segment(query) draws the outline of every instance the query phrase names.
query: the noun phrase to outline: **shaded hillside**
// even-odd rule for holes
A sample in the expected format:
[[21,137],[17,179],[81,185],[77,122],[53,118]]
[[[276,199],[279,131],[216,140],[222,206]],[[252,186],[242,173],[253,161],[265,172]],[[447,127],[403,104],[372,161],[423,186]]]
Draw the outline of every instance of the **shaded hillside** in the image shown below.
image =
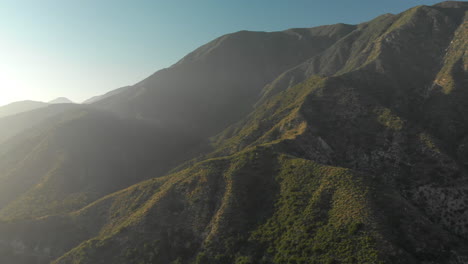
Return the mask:
[[67,212],[78,209],[103,196],[148,178],[157,176],[189,156],[188,150],[198,143],[187,133],[176,131],[169,131],[141,121],[121,119],[111,114],[82,108],[65,112],[54,119],[3,144],[0,153],[0,219],[23,219],[34,218],[51,214]]
[[126,90],[131,88],[131,86],[125,86],[111,91],[102,95],[92,97],[82,103],[85,104],[90,104],[95,103],[104,99],[120,93]]
[[210,136],[219,131],[231,123],[238,120],[251,110],[258,97],[263,86],[279,74],[284,71],[323,51],[333,43],[353,30],[355,26],[340,24],[307,29],[293,29],[281,32],[268,33],[243,31],[223,36],[199,48],[171,67],[158,72],[123,92],[95,103],[99,106],[134,117],[155,120],[165,126],[181,127],[181,129],[190,129],[193,133],[202,137]]
[[7,116],[14,115],[20,113],[25,112],[44,107],[48,105],[47,103],[32,101],[23,101],[19,102],[16,102],[3,106],[0,107],[0,118],[2,118]]
[[[185,160],[195,156],[210,148],[206,145],[207,137],[227,124],[234,113],[239,119],[255,100],[254,89],[260,91],[267,77],[302,60],[302,56],[318,52],[355,27],[340,24],[309,29],[295,29],[277,33],[243,32],[227,35],[193,52],[171,68],[157,73],[138,85],[130,87],[91,106],[77,106],[78,110],[59,113],[55,106],[43,111],[36,111],[0,122],[5,128],[4,140],[20,134],[3,144],[0,153],[4,158],[0,165],[0,174],[4,189],[0,195],[0,217],[7,219],[33,218],[77,209],[109,193],[151,177],[155,177]],[[124,118],[96,112],[94,106],[102,108],[101,103]],[[155,84],[147,93],[141,93],[142,83]],[[120,99],[124,105],[144,109],[136,114],[131,108],[121,108]],[[188,80],[190,76],[197,78],[195,83],[180,83],[181,80]],[[260,52],[261,61],[254,60],[252,52]],[[243,83],[229,83],[237,78]],[[198,89],[201,96],[191,96]],[[245,110],[230,109],[235,105]],[[165,105],[172,109],[156,109]],[[21,134],[29,126],[34,129]],[[177,77],[183,69],[184,78]],[[170,91],[173,86],[183,90]],[[164,115],[165,121],[154,115]],[[171,116],[171,110],[176,111],[176,116]],[[205,104],[199,100],[209,100]],[[242,52],[248,52],[238,58]],[[237,96],[246,96],[242,100]],[[205,74],[212,74],[211,79]],[[221,71],[216,74],[213,69]],[[270,48],[264,50],[266,44]],[[76,107],[70,105],[60,107]],[[270,58],[276,52],[280,53]],[[187,94],[180,93],[186,90]],[[245,79],[247,73],[250,77]]]
[[[76,263],[231,263],[242,264],[265,263],[466,263],[468,259],[468,199],[466,101],[468,2],[445,2],[434,6],[419,6],[397,15],[385,15],[357,26],[339,25],[271,33],[240,32],[222,37],[198,49],[170,68],[159,72],[131,88],[94,104],[127,117],[85,108],[62,115],[54,126],[47,125],[38,133],[29,132],[8,142],[0,160],[0,179],[10,181],[0,192],[4,207],[0,210],[0,262],[69,264]],[[212,136],[210,148],[202,144],[207,136]],[[44,173],[29,173],[40,168]],[[101,161],[89,167],[89,161]]]
[[21,113],[11,116],[0,118],[0,144],[15,136],[44,122],[46,122],[50,119],[68,110],[78,108],[79,106],[71,104],[60,104],[56,105],[48,105],[40,108],[26,112]]

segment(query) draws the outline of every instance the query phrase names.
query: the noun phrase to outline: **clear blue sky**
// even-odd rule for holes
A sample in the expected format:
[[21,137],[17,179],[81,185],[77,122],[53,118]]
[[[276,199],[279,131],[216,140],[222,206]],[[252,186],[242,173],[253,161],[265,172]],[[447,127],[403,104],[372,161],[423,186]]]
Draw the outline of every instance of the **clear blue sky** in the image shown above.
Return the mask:
[[241,30],[274,31],[297,27],[309,27],[340,22],[354,24],[369,20],[384,13],[397,13],[417,5],[431,5],[441,1],[419,0],[396,0],[390,1],[368,0],[355,1],[345,0],[238,0],[231,1],[214,0],[47,0],[0,0],[0,105],[16,100],[29,99],[46,101],[63,95],[78,102],[98,94],[123,86],[136,83],[159,69],[170,66],[189,52],[201,45],[223,34]]

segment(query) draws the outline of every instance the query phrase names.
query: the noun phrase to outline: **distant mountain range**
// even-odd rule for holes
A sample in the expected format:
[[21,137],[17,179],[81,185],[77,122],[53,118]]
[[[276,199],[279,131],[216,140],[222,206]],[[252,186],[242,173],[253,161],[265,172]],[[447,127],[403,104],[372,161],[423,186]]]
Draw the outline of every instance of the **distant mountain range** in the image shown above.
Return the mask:
[[0,107],[0,118],[3,117],[29,111],[43,107],[49,105],[46,103],[34,101],[19,101],[21,102],[16,102]]
[[76,263],[194,263],[276,264],[290,263],[465,263],[468,259],[468,2],[447,1],[433,6],[418,6],[399,14],[387,14],[358,25],[340,24],[267,33],[242,31],[222,36],[197,49],[169,68],[159,71],[138,83],[89,100],[84,104],[57,104],[0,118],[0,263],[47,263],[61,264]]
[[26,112],[40,108],[45,107],[51,104],[72,104],[73,102],[67,98],[61,97],[48,102],[49,103],[34,101],[22,101],[11,103],[7,105],[3,106],[0,106],[0,118],[21,113]]
[[68,104],[73,103],[72,101],[67,98],[63,97],[58,97],[60,98],[57,98],[49,102],[49,104]]

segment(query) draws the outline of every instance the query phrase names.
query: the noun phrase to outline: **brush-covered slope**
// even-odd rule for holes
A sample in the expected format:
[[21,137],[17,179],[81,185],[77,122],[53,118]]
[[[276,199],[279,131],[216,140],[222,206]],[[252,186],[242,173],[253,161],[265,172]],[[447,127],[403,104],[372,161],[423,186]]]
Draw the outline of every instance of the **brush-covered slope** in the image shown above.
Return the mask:
[[[204,149],[202,145],[214,132],[226,126],[231,120],[240,118],[252,105],[258,93],[266,82],[279,72],[301,62],[306,58],[325,49],[329,45],[352,30],[354,26],[340,24],[309,29],[293,29],[288,31],[271,33],[255,32],[240,32],[222,37],[193,52],[171,68],[159,72],[133,87],[126,87],[113,93],[91,106],[56,105],[0,121],[0,127],[4,127],[3,143],[0,153],[4,158],[0,163],[0,178],[3,182],[0,198],[0,216],[6,219],[33,218],[55,213],[62,213],[85,205],[106,194],[128,186],[149,177],[154,177]],[[124,118],[93,111],[94,107],[110,109]],[[59,108],[78,108],[78,111],[67,111],[56,116]]]
[[[382,36],[377,35],[373,45],[376,50],[371,50],[367,58],[353,70],[329,77],[312,77],[298,85],[277,90],[277,96],[268,96],[246,120],[233,126],[213,139],[218,150],[213,156],[234,153],[245,146],[252,146],[279,139],[290,139],[293,135],[296,155],[324,163],[349,168],[376,175],[386,182],[388,187],[396,190],[412,203],[416,205],[435,223],[457,235],[468,238],[467,220],[468,190],[466,167],[468,163],[465,145],[468,132],[466,128],[467,104],[463,100],[468,94],[466,83],[466,68],[462,68],[468,49],[468,42],[462,40],[467,36],[466,28],[468,4],[463,2],[437,5],[433,7],[417,7],[397,16]],[[453,79],[455,94],[441,92],[437,83],[446,68],[451,66],[453,61],[459,61],[459,65],[445,76]]]
[[[290,86],[301,82],[313,75],[318,74],[327,76],[344,74],[359,68],[370,71],[374,76],[361,76],[369,79],[364,81],[374,81],[378,79],[387,78],[389,89],[400,88],[392,93],[392,97],[401,96],[401,89],[411,90],[415,93],[422,93],[425,87],[431,83],[436,73],[441,70],[442,60],[446,55],[447,49],[452,40],[457,37],[455,31],[463,31],[466,18],[465,14],[467,7],[466,2],[459,2],[455,8],[453,5],[419,6],[397,15],[386,14],[366,23],[361,24],[351,33],[338,41],[324,52],[315,56],[302,64],[286,72],[273,82],[265,92],[274,93]],[[466,42],[456,41],[461,49],[456,56],[461,57],[466,46]],[[452,57],[452,63],[457,60]],[[406,98],[410,100],[414,98]]]
[[[468,258],[468,194],[466,105],[467,2],[446,2],[435,6],[419,6],[397,15],[385,15],[355,27],[340,25],[330,27],[270,33],[241,32],[220,38],[189,55],[179,63],[118,94],[105,99],[95,105],[138,118],[137,123],[150,120],[168,131],[187,131],[196,138],[203,138],[229,124],[228,128],[212,138],[212,152],[180,165],[168,175],[139,183],[106,196],[104,191],[86,202],[51,216],[52,210],[27,217],[14,215],[24,205],[28,212],[36,212],[27,206],[30,192],[26,192],[0,211],[9,222],[0,222],[0,262],[27,263],[238,263],[466,263]],[[88,149],[100,151],[116,144],[120,146],[127,136],[106,139],[99,133],[93,131],[89,145],[75,145],[59,153],[89,153]],[[306,56],[294,52],[302,41],[320,35],[337,38]],[[67,147],[82,118],[64,123],[73,129],[58,130],[64,133],[47,133],[53,143],[66,136]],[[52,173],[33,188],[52,186],[68,187],[68,177],[54,182],[56,169]],[[120,119],[111,115],[82,126],[94,131],[107,122],[121,124]],[[117,189],[112,178],[100,173],[82,182],[98,186],[95,179],[104,177],[106,183]],[[127,149],[113,153],[133,153],[131,147],[145,136],[138,135]],[[119,169],[118,177],[128,179],[144,173],[128,173]],[[36,168],[34,155],[17,155],[30,160],[24,163]],[[169,159],[175,165],[183,160],[172,160],[180,152],[174,152]],[[264,60],[253,60],[252,51],[263,56]],[[340,35],[330,34],[338,28],[347,28]],[[18,164],[16,158],[8,160],[6,154],[5,162]],[[71,192],[56,197],[65,201]],[[187,135],[174,135],[176,143]],[[112,131],[126,131],[119,124]],[[47,157],[57,152],[47,152],[39,157]],[[186,149],[177,145],[166,150]],[[241,119],[254,103],[256,107]],[[80,155],[95,160],[98,156]],[[40,201],[35,207],[45,208]],[[30,145],[19,139],[18,144]],[[160,168],[154,164],[147,169]],[[52,161],[62,160],[56,155]],[[71,175],[80,169],[71,169]]]
[[[47,260],[58,258],[53,263],[291,263],[416,263],[429,260],[439,263],[450,260],[463,244],[461,240],[428,220],[419,210],[400,195],[387,187],[376,177],[372,177],[347,169],[328,166],[282,153],[282,147],[278,145],[268,145],[249,149],[232,156],[204,161],[172,175],[144,182],[106,197],[78,211],[64,216],[43,218],[33,222],[7,223],[0,224],[3,242],[4,259],[16,259],[35,256]],[[17,232],[25,227],[28,232]],[[43,236],[42,232],[49,232],[49,236]]]
[[183,132],[166,130],[144,122],[119,118],[112,114],[85,108],[81,108],[64,113],[46,123],[20,135],[2,144],[0,164],[0,219],[27,219],[76,210],[105,195],[126,187],[148,178],[157,176],[188,156],[187,152],[195,143],[190,135]]
[[[92,263],[101,258],[118,263],[263,263],[393,263],[462,263],[466,257],[467,231],[468,179],[463,165],[466,158],[450,146],[464,143],[439,134],[441,127],[427,125],[437,122],[437,116],[430,115],[425,110],[440,93],[435,92],[433,84],[443,69],[450,66],[450,46],[459,43],[456,57],[466,53],[466,42],[456,41],[464,36],[466,3],[454,8],[450,5],[421,6],[395,16],[383,16],[363,26],[380,29],[367,32],[368,39],[348,42],[341,47],[363,47],[335,66],[339,69],[328,77],[306,77],[305,81],[270,92],[270,85],[265,88],[265,96],[249,116],[214,138],[215,151],[207,157],[220,157],[201,164],[231,160],[243,155],[252,156],[233,168],[241,168],[239,174],[215,170],[216,179],[230,183],[222,195],[212,189],[209,180],[204,180],[204,206],[215,204],[217,209],[198,236],[192,233],[199,220],[187,221],[193,224],[186,230],[186,220],[199,214],[185,212],[194,209],[193,202],[201,199],[179,194],[183,190],[191,191],[180,187],[178,182],[167,183],[167,197],[156,191],[154,216],[146,206],[147,218],[138,213],[142,223],[122,230],[109,238],[88,241],[59,259],[56,263]],[[170,180],[197,168],[200,162],[186,163]],[[459,112],[448,112],[448,119],[462,119],[467,112],[458,106]],[[282,158],[266,158],[276,155],[290,158],[298,164],[285,163],[290,173],[285,173]],[[319,179],[330,179],[330,189],[317,185],[311,183]],[[113,248],[125,249],[125,256],[111,255]],[[255,187],[250,196],[250,184],[242,182],[243,177]],[[458,82],[465,82],[460,76],[449,73]],[[256,150],[272,148],[273,152],[255,152],[252,148]],[[331,47],[330,56],[343,49]],[[144,242],[145,233],[156,240]],[[314,174],[314,165],[323,168]],[[466,136],[466,131],[456,129],[458,133]]]
[[20,113],[29,111],[43,107],[47,106],[48,104],[46,103],[34,101],[23,101],[19,102],[16,102],[3,106],[0,107],[0,118]]
[[29,111],[16,114],[11,116],[7,116],[0,119],[0,144],[6,141],[15,136],[43,123],[49,122],[49,120],[60,114],[69,110],[75,109],[81,107],[73,104],[59,104],[57,105],[47,105],[43,107]]
[[[310,29],[296,29],[277,33],[241,32],[222,37],[193,52],[171,68],[157,73],[134,87],[126,87],[99,101],[95,106],[107,108],[124,116],[121,121],[110,115],[96,116],[95,111],[88,107],[76,107],[93,113],[77,117],[68,118],[71,112],[54,116],[59,105],[0,121],[0,125],[5,127],[4,141],[30,127],[34,127],[30,132],[3,144],[1,152],[4,158],[0,168],[4,191],[0,196],[0,216],[6,218],[30,218],[72,210],[91,202],[105,194],[133,184],[150,176],[149,171],[158,171],[151,176],[156,176],[187,158],[196,155],[200,144],[206,141],[206,137],[227,125],[234,113],[238,119],[251,107],[258,92],[266,81],[279,72],[322,50],[355,27],[341,24]],[[153,127],[132,125],[139,123],[151,123]],[[236,105],[245,110],[232,109]],[[58,128],[50,129],[59,122]],[[65,108],[77,106],[60,105]],[[107,188],[107,181],[113,181]],[[42,121],[42,126],[34,126]],[[81,185],[73,182],[80,181]]]
[[[59,258],[55,263],[252,263],[275,261],[281,263],[290,259],[305,261],[313,254],[320,260],[343,260],[358,256],[355,260],[375,262],[380,258],[375,241],[378,227],[372,226],[371,205],[367,203],[370,195],[368,186],[363,182],[363,177],[345,169],[323,166],[310,161],[276,153],[271,146],[251,149],[233,156],[205,161],[175,174],[142,183],[104,198],[79,211],[66,216],[45,218],[32,223],[6,224],[1,225],[6,238],[15,238],[16,244],[12,244],[4,251],[14,255],[20,244],[23,255],[36,254],[44,258],[59,256],[69,249],[68,241],[88,240]],[[70,237],[65,237],[59,232],[47,238],[37,235],[38,229],[44,229],[52,223],[62,223],[56,229],[66,228],[72,231]],[[289,239],[297,239],[296,243],[310,250],[301,252],[289,243]],[[15,231],[23,224],[33,227],[27,232],[19,234]],[[341,247],[341,252],[331,253],[323,249],[332,246]],[[294,238],[306,230],[307,234]],[[323,236],[327,236],[328,241],[323,241]],[[81,232],[76,233],[79,224]],[[36,244],[43,245],[35,249]]]

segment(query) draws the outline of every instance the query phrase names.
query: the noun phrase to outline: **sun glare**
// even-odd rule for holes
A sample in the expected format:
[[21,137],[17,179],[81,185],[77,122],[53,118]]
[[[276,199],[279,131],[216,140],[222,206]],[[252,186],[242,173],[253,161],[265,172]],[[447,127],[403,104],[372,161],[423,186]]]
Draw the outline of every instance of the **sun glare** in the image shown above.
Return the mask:
[[23,95],[23,90],[21,86],[19,81],[12,77],[12,74],[10,73],[6,70],[2,68],[0,68],[0,105],[4,105],[13,102],[13,101],[24,100]]

